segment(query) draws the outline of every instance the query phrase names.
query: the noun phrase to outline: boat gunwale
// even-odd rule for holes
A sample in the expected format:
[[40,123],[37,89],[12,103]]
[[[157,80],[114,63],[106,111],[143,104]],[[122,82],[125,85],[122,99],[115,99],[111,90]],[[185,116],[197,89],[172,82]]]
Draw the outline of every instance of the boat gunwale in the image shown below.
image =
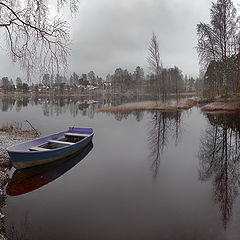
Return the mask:
[[[75,146],[88,138],[93,136],[94,134],[94,132],[93,132],[88,136],[85,137],[81,140],[72,145],[64,145],[61,147],[53,149],[48,149],[41,151],[30,151],[28,147],[28,150],[24,149],[25,150],[14,150],[14,148],[18,147],[18,146],[27,144],[33,142],[38,141],[36,140],[41,140],[48,137],[55,135],[65,135],[63,134],[69,132],[69,130],[66,130],[66,131],[55,133],[31,140],[23,142],[19,144],[14,145],[7,148],[7,151],[11,153],[16,153],[33,154],[37,154],[49,152],[52,152],[67,148],[71,148],[71,147]],[[44,142],[40,143],[38,144],[43,144]],[[30,147],[34,147],[34,144],[33,146]],[[49,140],[51,140],[50,138]]]

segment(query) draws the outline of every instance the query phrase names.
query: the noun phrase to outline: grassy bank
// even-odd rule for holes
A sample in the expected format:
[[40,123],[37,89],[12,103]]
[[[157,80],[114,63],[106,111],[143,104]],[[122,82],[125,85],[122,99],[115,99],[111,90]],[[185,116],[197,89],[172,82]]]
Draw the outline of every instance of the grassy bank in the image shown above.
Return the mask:
[[188,110],[194,106],[198,105],[202,106],[201,110],[205,112],[233,112],[240,111],[240,97],[220,98],[210,102],[208,100],[197,97],[193,96],[195,97],[180,99],[179,101],[175,100],[170,100],[165,102],[157,101],[151,101],[133,102],[107,108],[102,108],[97,111],[102,112],[120,112],[143,111],[149,111],[153,110],[166,111],[175,111]]
[[158,101],[150,101],[136,102],[123,104],[116,106],[108,108],[104,108],[97,110],[100,112],[115,112],[134,111],[154,110],[169,111],[176,111],[187,110],[191,108],[195,105],[199,103],[200,99],[194,98],[190,98],[188,99],[182,99],[178,101],[174,100],[170,100],[163,103],[164,102]]

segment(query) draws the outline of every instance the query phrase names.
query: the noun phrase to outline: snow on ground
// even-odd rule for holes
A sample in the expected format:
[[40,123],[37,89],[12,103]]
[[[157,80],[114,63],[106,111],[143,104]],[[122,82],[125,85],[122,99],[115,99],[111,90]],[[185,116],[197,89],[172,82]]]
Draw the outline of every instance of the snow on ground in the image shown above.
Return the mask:
[[210,103],[202,107],[202,110],[205,111],[236,111],[240,110],[240,103],[238,102],[212,102],[214,103]]
[[9,180],[8,171],[8,169],[11,169],[11,162],[8,154],[6,149],[11,146],[28,140],[32,139],[37,136],[36,135],[35,131],[29,130],[22,130],[14,128],[5,128],[7,127],[0,129],[0,192]]

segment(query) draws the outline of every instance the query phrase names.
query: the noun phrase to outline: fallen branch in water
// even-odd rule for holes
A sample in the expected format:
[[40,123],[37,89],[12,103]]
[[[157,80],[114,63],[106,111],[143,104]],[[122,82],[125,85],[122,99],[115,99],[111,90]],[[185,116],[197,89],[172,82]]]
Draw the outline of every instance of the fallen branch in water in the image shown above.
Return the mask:
[[25,120],[31,127],[36,133],[36,136],[40,136],[40,132],[36,129],[35,129],[31,123],[27,120]]
[[39,136],[39,132],[35,130],[24,130],[21,123],[15,123],[8,125],[8,123],[7,123],[0,128],[0,132],[4,132],[8,134],[11,137],[19,137],[19,136],[27,138],[32,138],[38,136]]

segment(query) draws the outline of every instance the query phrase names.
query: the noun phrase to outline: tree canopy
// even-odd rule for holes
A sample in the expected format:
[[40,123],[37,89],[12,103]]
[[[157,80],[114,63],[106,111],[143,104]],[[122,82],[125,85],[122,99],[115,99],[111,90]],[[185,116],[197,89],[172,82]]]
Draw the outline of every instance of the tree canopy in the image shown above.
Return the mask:
[[78,8],[77,7],[78,0],[56,0],[55,4],[58,11],[57,16],[50,17],[52,14],[49,7],[49,2],[46,0],[2,0],[0,3],[0,30],[5,32],[5,41],[7,50],[12,60],[19,63],[21,67],[26,70],[28,78],[30,77],[31,73],[37,69],[41,71],[58,71],[67,67],[67,57],[69,54],[69,46],[70,42],[69,35],[69,23],[60,16],[59,15],[59,10],[64,6],[68,4],[71,12],[76,12]]
[[[207,86],[205,85],[208,89],[213,95],[217,95],[221,94],[226,95],[231,87],[232,89],[230,76],[229,71],[230,70],[235,72],[238,67],[237,64],[230,66],[230,62],[235,62],[230,60],[233,56],[237,56],[239,54],[240,46],[240,34],[239,29],[240,25],[240,18],[237,14],[237,11],[232,1],[230,0],[217,0],[217,2],[212,4],[210,11],[210,23],[206,24],[201,22],[197,26],[198,43],[197,48],[199,56],[200,62],[205,69],[208,75],[206,80]],[[210,79],[209,77],[209,73],[212,72]]]

